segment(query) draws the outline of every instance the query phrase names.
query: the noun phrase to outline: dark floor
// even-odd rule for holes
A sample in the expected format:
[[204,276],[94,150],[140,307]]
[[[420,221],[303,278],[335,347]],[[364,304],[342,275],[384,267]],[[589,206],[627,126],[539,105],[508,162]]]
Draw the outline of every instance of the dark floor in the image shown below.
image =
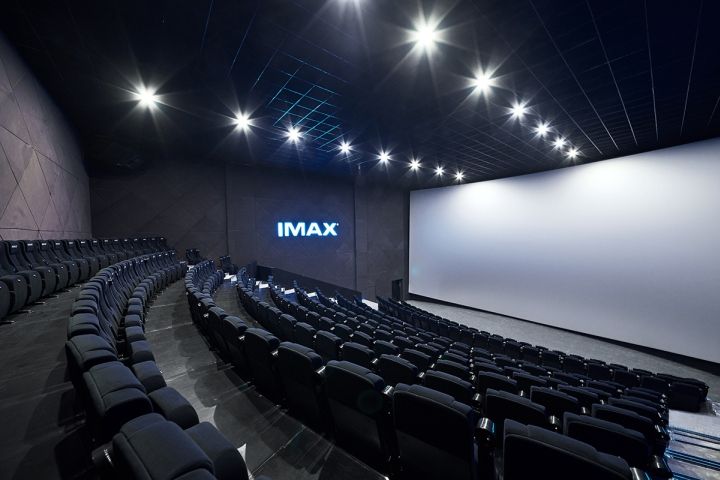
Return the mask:
[[[146,335],[152,346],[156,360],[169,386],[174,387],[193,404],[201,420],[213,423],[244,453],[248,467],[255,479],[380,479],[384,477],[335,446],[326,439],[287,414],[283,409],[258,393],[252,385],[246,383],[235,371],[211,352],[207,343],[192,323],[182,283],[178,282],[159,295],[150,310],[146,328]],[[226,311],[256,325],[238,303],[236,290],[227,280],[215,296],[216,303]]]
[[15,323],[0,325],[0,420],[2,424],[0,439],[0,479],[15,479],[94,478],[88,454],[89,441],[85,433],[82,409],[77,403],[73,387],[66,376],[66,363],[64,349],[67,324],[73,300],[79,287],[59,294],[55,298],[44,299],[44,303],[31,306],[28,313],[17,313],[5,319]]

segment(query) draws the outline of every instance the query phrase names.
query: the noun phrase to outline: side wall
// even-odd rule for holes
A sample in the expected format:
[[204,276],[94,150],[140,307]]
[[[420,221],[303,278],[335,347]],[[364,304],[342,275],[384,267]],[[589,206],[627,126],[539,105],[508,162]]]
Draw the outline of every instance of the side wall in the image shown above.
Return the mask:
[[86,238],[91,236],[91,219],[89,183],[83,164],[81,150],[72,130],[59,110],[31,72],[4,37],[0,33],[0,239],[11,240],[29,239]]

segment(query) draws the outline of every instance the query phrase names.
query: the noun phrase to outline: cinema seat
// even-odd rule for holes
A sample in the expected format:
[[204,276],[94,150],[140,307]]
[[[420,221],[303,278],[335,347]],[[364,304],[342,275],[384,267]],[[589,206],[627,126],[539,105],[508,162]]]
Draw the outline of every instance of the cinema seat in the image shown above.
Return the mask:
[[627,462],[617,456],[600,453],[590,445],[560,434],[532,425],[525,425],[512,420],[506,420],[504,426],[503,449],[503,479],[508,480],[525,480],[529,478],[552,478],[556,480],[633,480],[633,474]]
[[245,352],[251,376],[258,389],[269,396],[277,400],[281,395],[280,385],[275,366],[275,353],[281,342],[270,333],[264,330],[255,328],[250,328],[245,331],[244,342]]
[[64,264],[55,262],[51,263],[43,259],[39,251],[39,241],[24,241],[20,243],[21,249],[21,257],[27,262],[27,266],[32,269],[43,273],[43,269],[48,269],[48,276],[54,277],[54,289],[48,284],[53,282],[44,276],[43,278],[44,286],[44,292],[47,291],[47,295],[56,291],[65,289],[69,283],[69,274],[67,268]]
[[400,357],[412,363],[417,367],[419,371],[425,371],[431,366],[432,362],[432,358],[428,355],[416,349],[409,348],[405,349]]
[[396,386],[392,394],[392,407],[394,428],[398,449],[399,479],[456,480],[475,480],[481,478],[491,478],[492,464],[491,450],[475,441],[481,430],[475,426],[479,419],[476,412],[469,406],[456,400],[451,396],[420,385],[408,385],[400,383]]
[[395,345],[387,341],[380,340],[376,340],[373,344],[373,350],[376,356],[379,356],[384,354],[391,355],[397,355],[400,353],[400,349]]
[[390,455],[388,414],[389,405],[384,394],[385,384],[382,378],[366,368],[347,361],[329,361],[325,369],[325,388],[331,419],[332,417],[334,438],[338,444],[375,468],[385,470]]
[[248,480],[249,476],[247,467],[244,459],[240,453],[216,427],[207,422],[202,422],[194,426],[185,430],[185,432],[205,454],[211,460],[214,477],[220,480]]
[[331,360],[338,360],[340,357],[340,346],[342,345],[342,341],[339,337],[328,331],[320,330],[316,334],[314,349],[322,358],[325,364],[326,363]]
[[375,358],[375,353],[369,347],[353,342],[345,342],[340,349],[342,360],[347,361],[366,368],[372,368],[373,361]]
[[282,342],[278,348],[277,367],[279,377],[290,411],[299,418],[315,426],[321,425],[324,409],[322,404],[321,389],[323,377],[319,371],[323,365],[323,360],[314,350],[299,344],[288,342]]
[[475,380],[478,393],[484,396],[486,389],[491,389],[509,392],[514,394],[518,392],[517,382],[503,375],[490,372],[479,372],[476,376]]
[[425,372],[422,381],[423,385],[427,387],[451,396],[456,400],[469,406],[479,409],[480,396],[476,394],[475,390],[470,382],[451,374],[440,371],[430,370]]
[[[0,267],[2,276],[5,282],[8,286],[12,285],[18,293],[25,292],[26,296],[23,301],[23,305],[27,305],[35,302],[42,297],[43,291],[43,287],[42,278],[38,272],[31,270],[19,270],[10,260],[10,242],[0,242]],[[19,276],[22,279],[23,287],[16,280]],[[14,249],[19,249],[19,245],[15,244]]]
[[561,418],[566,412],[573,413],[581,413],[582,407],[578,399],[565,393],[545,387],[531,386],[529,393],[529,397],[531,401],[545,407],[547,414]]
[[564,416],[563,433],[568,436],[591,445],[601,452],[621,457],[632,467],[644,470],[654,478],[672,478],[672,473],[664,459],[657,455],[653,455],[651,446],[640,432],[625,428],[618,424],[585,415],[578,415],[569,413]]
[[550,424],[550,417],[544,406],[537,404],[526,398],[507,392],[488,389],[483,398],[485,416],[489,418],[495,423],[497,434],[497,439],[502,438],[502,430],[505,419],[511,419],[527,425],[535,425],[546,428],[559,428],[559,420],[554,424]]
[[148,414],[136,418],[124,424],[117,434],[112,439],[113,465],[116,478],[133,479],[177,479],[189,474],[191,478],[203,478],[196,477],[198,469],[206,471],[214,478],[212,461],[186,432],[174,423],[167,421],[157,414]]
[[418,368],[412,363],[395,355],[381,354],[378,358],[376,364],[377,373],[382,377],[387,385],[394,386],[399,383],[412,384],[419,382],[418,376],[419,372]]
[[667,446],[669,438],[666,432],[658,425],[646,417],[633,411],[622,408],[609,405],[603,405],[597,404],[592,406],[592,416],[604,420],[616,423],[626,428],[640,432],[652,446],[654,453],[662,454]]

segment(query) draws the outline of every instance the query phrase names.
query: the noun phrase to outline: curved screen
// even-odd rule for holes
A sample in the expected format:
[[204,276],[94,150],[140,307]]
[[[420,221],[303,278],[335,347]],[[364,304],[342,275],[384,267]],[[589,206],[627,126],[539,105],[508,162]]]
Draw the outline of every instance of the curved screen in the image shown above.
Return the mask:
[[410,193],[409,288],[411,293],[559,327],[708,360],[720,363],[720,260],[720,140],[716,139],[622,158],[542,173]]

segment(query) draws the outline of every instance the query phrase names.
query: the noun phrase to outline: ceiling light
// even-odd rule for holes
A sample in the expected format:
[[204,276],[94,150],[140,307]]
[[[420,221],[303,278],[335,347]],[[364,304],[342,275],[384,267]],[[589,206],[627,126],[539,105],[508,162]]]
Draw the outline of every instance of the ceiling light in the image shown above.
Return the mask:
[[474,87],[476,92],[483,94],[487,94],[491,88],[495,86],[495,79],[491,77],[490,73],[479,71],[473,82]]
[[556,149],[561,149],[566,143],[566,139],[560,136],[558,136],[553,142],[553,147]]
[[536,134],[537,135],[542,138],[546,136],[549,131],[550,127],[550,125],[546,122],[538,122],[534,130]]
[[435,170],[435,174],[438,176],[442,176],[444,172],[444,170],[442,166],[437,166]]
[[464,177],[464,173],[461,171],[457,171],[455,175],[455,178],[457,181],[461,181]]
[[251,122],[249,116],[240,112],[236,116],[234,120],[237,129],[244,131],[248,130],[251,125]]
[[579,151],[578,149],[574,147],[570,147],[567,152],[566,154],[569,159],[575,159],[579,155]]
[[438,39],[438,33],[435,25],[432,25],[426,21],[423,21],[416,25],[416,29],[412,35],[412,39],[417,45],[425,50],[430,50],[435,44]]
[[135,95],[138,100],[140,105],[150,109],[154,108],[158,101],[158,97],[155,93],[155,91],[147,88],[143,86],[139,88]]
[[390,155],[387,152],[383,151],[381,151],[378,157],[381,163],[387,164],[390,159]]
[[523,103],[517,102],[512,106],[511,110],[513,118],[520,119],[527,113],[527,109]]
[[339,147],[339,148],[342,153],[347,155],[351,151],[351,147],[349,143],[345,141],[342,141]]
[[420,167],[420,161],[414,158],[410,160],[410,168],[415,171],[419,169]]
[[300,132],[298,128],[291,126],[288,130],[287,135],[288,139],[292,142],[295,143],[299,141],[300,137]]

